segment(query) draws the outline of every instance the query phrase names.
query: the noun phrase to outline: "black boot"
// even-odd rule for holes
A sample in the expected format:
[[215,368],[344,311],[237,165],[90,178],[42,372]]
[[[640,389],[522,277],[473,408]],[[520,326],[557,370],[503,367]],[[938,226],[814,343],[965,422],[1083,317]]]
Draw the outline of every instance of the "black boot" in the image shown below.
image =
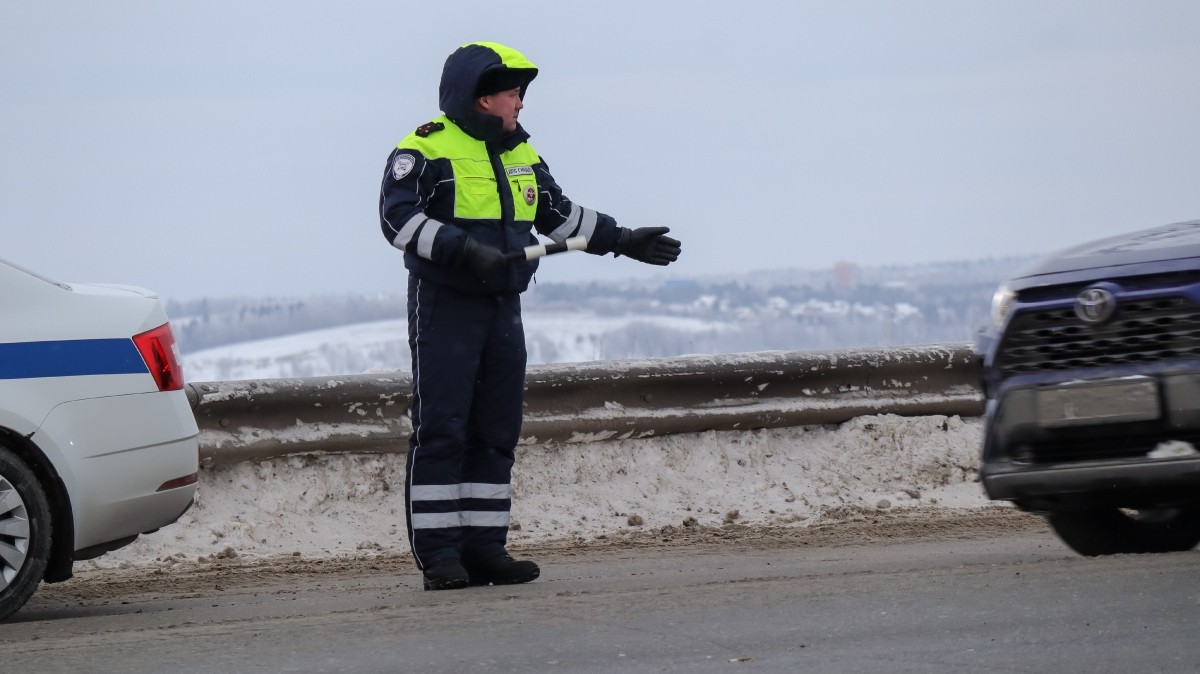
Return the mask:
[[470,582],[470,579],[467,572],[458,560],[450,558],[436,561],[425,568],[423,572],[425,590],[436,590],[459,589],[467,587]]
[[491,557],[464,561],[463,565],[469,577],[470,585],[504,585],[526,583],[538,578],[540,574],[540,568],[534,562],[526,560],[514,560],[507,552]]

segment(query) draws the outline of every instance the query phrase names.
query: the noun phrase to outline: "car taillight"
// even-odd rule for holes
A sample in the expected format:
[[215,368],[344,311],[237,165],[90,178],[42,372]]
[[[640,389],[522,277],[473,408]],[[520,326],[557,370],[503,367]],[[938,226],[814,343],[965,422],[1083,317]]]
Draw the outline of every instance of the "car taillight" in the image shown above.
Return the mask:
[[156,491],[160,492],[198,483],[198,473],[194,473],[192,474],[173,479],[163,483]]
[[146,364],[160,391],[170,391],[182,389],[184,382],[174,337],[169,322],[152,330],[136,335],[132,339]]

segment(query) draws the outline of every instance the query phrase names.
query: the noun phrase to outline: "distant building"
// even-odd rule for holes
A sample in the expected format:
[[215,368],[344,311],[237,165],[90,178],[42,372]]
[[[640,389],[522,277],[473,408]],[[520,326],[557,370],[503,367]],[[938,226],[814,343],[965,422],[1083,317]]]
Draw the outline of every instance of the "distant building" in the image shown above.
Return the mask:
[[851,291],[855,289],[857,284],[856,278],[857,274],[856,266],[853,262],[839,261],[834,264],[833,271],[833,285],[836,290],[841,291]]

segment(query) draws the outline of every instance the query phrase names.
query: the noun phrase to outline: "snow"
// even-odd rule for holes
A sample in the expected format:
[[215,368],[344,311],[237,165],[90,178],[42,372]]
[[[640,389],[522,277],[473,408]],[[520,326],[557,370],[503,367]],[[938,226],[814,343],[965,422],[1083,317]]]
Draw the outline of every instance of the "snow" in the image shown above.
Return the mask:
[[[512,543],[588,539],[636,529],[648,530],[690,522],[705,526],[728,522],[805,526],[829,520],[840,512],[918,507],[981,507],[987,504],[977,480],[981,419],[938,416],[910,417],[874,414],[836,425],[672,435],[639,439],[604,440],[584,444],[550,443],[519,446],[513,482]],[[334,455],[313,454],[203,468],[197,504],[179,521],[120,550],[83,564],[104,568],[236,555],[251,559],[299,553],[306,557],[407,552],[404,510],[405,455]]]
[[[331,372],[360,373],[375,369],[410,369],[406,318],[364,323],[305,332],[274,338],[243,342],[183,354],[183,367],[188,381],[214,381],[321,376]],[[594,361],[606,335],[636,324],[645,324],[686,333],[720,332],[738,329],[729,323],[674,316],[604,316],[582,312],[527,312],[523,317],[530,364]]]
[[281,337],[244,342],[183,354],[183,368],[188,381],[210,381],[279,378],[315,375],[329,371],[354,371],[337,369],[347,358],[342,353],[347,345],[353,345],[353,351],[368,356],[379,356],[390,353],[407,356],[407,324],[405,319],[364,323],[298,333]]

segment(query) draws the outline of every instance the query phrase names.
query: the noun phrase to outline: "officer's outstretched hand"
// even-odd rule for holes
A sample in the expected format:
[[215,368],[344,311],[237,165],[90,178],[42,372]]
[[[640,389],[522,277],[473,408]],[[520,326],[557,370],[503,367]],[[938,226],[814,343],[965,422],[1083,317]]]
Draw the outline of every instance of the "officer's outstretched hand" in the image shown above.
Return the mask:
[[624,254],[633,259],[649,264],[665,266],[672,262],[676,261],[681,251],[681,241],[664,235],[670,231],[668,227],[644,227],[631,230],[623,227],[618,240],[616,255]]
[[507,265],[507,261],[503,253],[498,249],[490,245],[482,243],[468,237],[465,241],[463,249],[463,260],[467,267],[481,280],[486,284],[497,283],[502,276]]

